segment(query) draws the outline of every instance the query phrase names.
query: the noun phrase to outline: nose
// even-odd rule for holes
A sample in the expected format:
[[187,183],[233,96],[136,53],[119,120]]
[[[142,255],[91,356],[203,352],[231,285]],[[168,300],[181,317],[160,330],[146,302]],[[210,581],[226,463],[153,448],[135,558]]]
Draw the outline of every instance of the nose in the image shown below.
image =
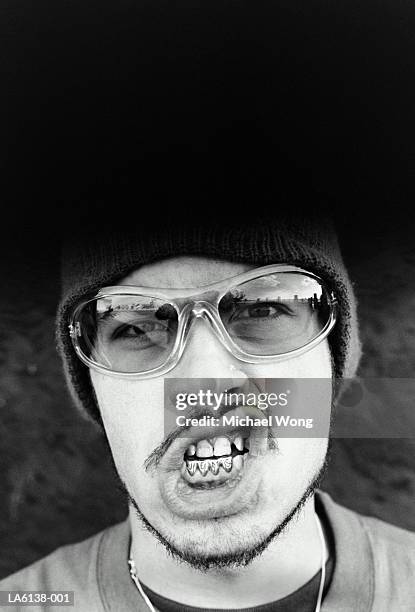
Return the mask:
[[[168,378],[181,379],[176,382],[182,389],[184,381],[187,393],[209,389],[216,393],[235,391],[242,388],[248,379],[248,374],[244,370],[244,364],[236,359],[223,345],[214,332],[209,322],[201,318],[196,318],[192,323],[183,353],[179,362],[173,370],[169,373]],[[170,384],[171,391],[175,392],[176,388],[172,389]]]

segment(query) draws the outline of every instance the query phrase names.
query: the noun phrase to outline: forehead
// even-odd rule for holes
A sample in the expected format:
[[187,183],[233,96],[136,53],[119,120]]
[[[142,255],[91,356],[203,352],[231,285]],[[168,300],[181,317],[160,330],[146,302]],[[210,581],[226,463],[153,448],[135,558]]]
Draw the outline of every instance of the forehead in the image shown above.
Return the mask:
[[257,266],[249,264],[232,262],[231,261],[207,258],[199,256],[180,256],[165,259],[139,267],[120,280],[118,285],[133,285],[166,288],[194,288],[230,278]]

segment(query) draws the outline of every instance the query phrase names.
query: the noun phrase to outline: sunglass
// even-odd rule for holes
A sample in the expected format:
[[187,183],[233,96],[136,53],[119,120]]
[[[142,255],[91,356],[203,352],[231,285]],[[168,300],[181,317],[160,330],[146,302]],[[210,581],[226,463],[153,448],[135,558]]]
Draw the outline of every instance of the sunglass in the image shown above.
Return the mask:
[[195,289],[166,289],[132,286],[114,286],[101,288],[95,296],[80,303],[73,312],[69,330],[76,353],[87,366],[96,370],[122,377],[148,378],[165,374],[176,366],[182,356],[193,322],[199,318],[205,320],[228,351],[240,361],[255,364],[275,362],[299,355],[313,348],[327,336],[336,322],[336,299],[333,293],[319,277],[300,268],[277,264],[254,269],[231,278]]

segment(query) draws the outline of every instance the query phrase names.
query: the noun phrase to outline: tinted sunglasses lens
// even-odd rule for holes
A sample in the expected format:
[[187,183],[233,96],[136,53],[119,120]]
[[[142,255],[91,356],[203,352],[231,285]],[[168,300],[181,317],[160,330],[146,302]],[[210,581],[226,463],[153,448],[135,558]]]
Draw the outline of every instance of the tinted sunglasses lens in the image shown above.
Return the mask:
[[320,335],[329,321],[331,312],[331,298],[326,288],[315,278],[302,273],[278,272],[260,277],[235,286],[219,302],[219,311],[223,324],[234,343],[245,352],[254,355],[276,355],[302,348]]
[[116,372],[135,373],[148,371],[158,367],[165,363],[171,354],[176,341],[178,324],[178,314],[174,306],[160,299],[143,296],[113,295],[92,300],[85,305],[78,316],[80,333],[79,346],[84,355],[104,367]]

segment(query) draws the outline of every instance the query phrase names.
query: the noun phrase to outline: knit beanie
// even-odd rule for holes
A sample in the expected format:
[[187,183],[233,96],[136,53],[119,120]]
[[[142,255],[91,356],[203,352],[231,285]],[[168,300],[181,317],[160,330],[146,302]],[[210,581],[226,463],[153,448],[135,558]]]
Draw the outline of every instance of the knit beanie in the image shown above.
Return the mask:
[[140,223],[140,227],[123,231],[116,231],[111,228],[86,232],[76,240],[72,238],[64,245],[62,257],[62,296],[57,315],[57,342],[71,396],[82,413],[102,425],[99,412],[88,369],[75,354],[69,334],[68,325],[73,308],[85,297],[93,296],[101,287],[115,284],[134,268],[169,257],[184,255],[197,255],[260,266],[278,263],[299,266],[321,277],[335,293],[338,300],[338,320],[328,338],[331,350],[336,378],[348,378],[355,374],[360,356],[360,346],[354,292],[342,258],[336,233],[329,218],[313,213],[301,217],[277,215],[244,222],[209,222],[208,217],[199,222],[163,223],[155,219],[150,223]]

